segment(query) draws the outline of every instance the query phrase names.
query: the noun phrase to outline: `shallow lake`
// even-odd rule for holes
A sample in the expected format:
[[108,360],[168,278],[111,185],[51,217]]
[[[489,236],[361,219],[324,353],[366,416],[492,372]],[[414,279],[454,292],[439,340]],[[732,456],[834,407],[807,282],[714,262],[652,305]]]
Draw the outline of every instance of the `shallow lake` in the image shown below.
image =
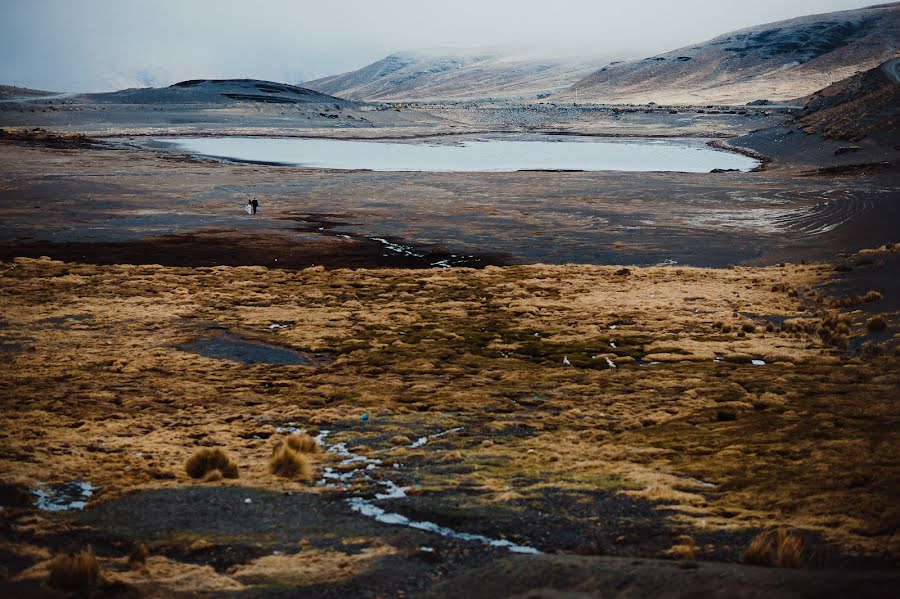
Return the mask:
[[640,138],[616,139],[573,136],[511,136],[507,139],[495,136],[461,141],[433,140],[409,142],[391,141],[357,141],[326,139],[246,137],[199,137],[157,138],[154,145],[192,154],[237,161],[319,168],[386,171],[474,172],[509,172],[522,170],[639,171],[707,172],[716,169],[752,170],[759,162],[741,154],[716,150],[706,145],[706,139],[674,139]]

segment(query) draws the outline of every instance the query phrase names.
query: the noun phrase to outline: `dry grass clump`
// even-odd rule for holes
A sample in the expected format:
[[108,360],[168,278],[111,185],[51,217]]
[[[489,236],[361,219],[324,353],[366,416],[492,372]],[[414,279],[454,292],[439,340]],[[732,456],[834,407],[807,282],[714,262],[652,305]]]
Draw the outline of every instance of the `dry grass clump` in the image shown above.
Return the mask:
[[678,560],[691,561],[697,561],[698,549],[693,538],[686,535],[675,538],[676,543],[666,552],[671,556]]
[[[319,443],[311,436],[304,434],[293,434],[281,440],[281,444],[283,444],[297,452],[304,453],[317,453],[321,450]],[[273,453],[279,449],[277,445],[273,452]]]
[[395,435],[390,441],[394,446],[408,445],[412,444],[412,440],[408,436],[404,435]]
[[769,392],[765,392],[757,396],[751,398],[751,403],[754,409],[759,410],[763,410],[780,406],[783,406],[786,402],[785,398],[774,393]]
[[742,332],[747,333],[753,333],[757,330],[756,329],[755,323],[747,322],[742,324],[741,328]]
[[48,583],[51,587],[63,590],[78,590],[89,589],[97,586],[101,583],[100,567],[92,547],[90,546],[80,551],[59,555],[50,563]]
[[783,527],[776,530],[764,532],[755,536],[749,545],[740,556],[741,563],[751,565],[786,568],[802,568],[804,543],[801,537],[788,533]]
[[299,451],[295,450],[289,444],[285,443],[277,447],[270,460],[270,471],[277,476],[293,480],[304,480],[308,481],[312,480],[312,468],[308,458]]
[[867,325],[867,329],[871,332],[878,332],[883,331],[887,329],[887,322],[883,315],[876,315],[868,320]]
[[186,472],[191,478],[198,479],[206,477],[209,480],[218,480],[222,478],[227,478],[234,479],[239,477],[237,464],[226,455],[221,449],[215,448],[204,448],[195,452],[188,460],[185,466]]
[[858,306],[864,303],[871,303],[883,300],[883,294],[875,290],[871,290],[866,293],[867,294],[850,296],[831,300],[831,302],[835,307],[842,308]]
[[128,557],[128,562],[131,568],[138,569],[144,566],[149,555],[149,551],[146,545],[141,542],[137,542],[132,548]]
[[881,356],[884,352],[884,347],[877,343],[871,341],[867,341],[861,345],[861,350],[862,354],[866,356]]
[[883,296],[880,292],[873,290],[868,291],[863,297],[864,303],[870,303],[883,300]]

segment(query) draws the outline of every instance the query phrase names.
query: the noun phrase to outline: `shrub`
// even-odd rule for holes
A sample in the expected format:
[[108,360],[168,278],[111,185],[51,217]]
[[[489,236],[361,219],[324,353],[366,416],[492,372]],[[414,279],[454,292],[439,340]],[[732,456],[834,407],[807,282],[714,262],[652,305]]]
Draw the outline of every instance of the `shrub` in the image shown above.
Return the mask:
[[744,333],[754,333],[756,330],[755,324],[751,323],[744,323],[741,328]]
[[804,543],[801,537],[789,534],[783,527],[773,531],[764,532],[755,536],[749,545],[740,556],[741,563],[752,565],[786,568],[802,568]]
[[307,458],[300,452],[291,448],[288,444],[283,444],[276,449],[270,460],[270,471],[277,476],[293,480],[306,480],[308,481],[312,479],[312,468]]
[[98,586],[101,581],[99,564],[91,546],[76,553],[70,553],[59,555],[51,562],[49,572],[48,585],[61,590],[78,590],[87,589]]
[[886,330],[887,327],[887,323],[885,319],[882,315],[878,315],[871,318],[867,323],[867,329],[871,332],[878,332]]
[[215,475],[213,471],[219,470],[221,477],[234,479],[238,477],[238,466],[220,449],[204,448],[195,452],[188,460],[185,467],[187,473],[191,478],[198,479],[210,476],[214,479]]

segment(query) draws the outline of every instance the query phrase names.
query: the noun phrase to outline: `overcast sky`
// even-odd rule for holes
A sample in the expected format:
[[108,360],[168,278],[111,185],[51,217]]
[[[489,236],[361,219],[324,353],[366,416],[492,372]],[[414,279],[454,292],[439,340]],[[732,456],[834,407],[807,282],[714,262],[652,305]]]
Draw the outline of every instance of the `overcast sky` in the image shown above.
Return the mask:
[[293,0],[0,0],[0,83],[60,91],[104,91],[128,87],[168,85],[183,79],[247,77],[294,83],[356,69],[396,51],[438,47],[497,47],[549,56],[593,55],[626,58],[650,55],[708,39],[731,30],[802,15],[862,7],[877,3],[873,0],[631,0],[627,1],[579,0]]

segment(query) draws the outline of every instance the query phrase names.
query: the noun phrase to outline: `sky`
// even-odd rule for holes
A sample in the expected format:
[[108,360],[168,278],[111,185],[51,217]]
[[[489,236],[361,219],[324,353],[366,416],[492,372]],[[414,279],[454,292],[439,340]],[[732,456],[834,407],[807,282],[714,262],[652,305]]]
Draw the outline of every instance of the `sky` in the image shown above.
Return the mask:
[[79,92],[166,85],[187,79],[244,77],[298,83],[359,68],[397,51],[431,48],[496,48],[535,57],[596,56],[620,59],[644,57],[705,40],[736,29],[808,14],[857,8],[878,3],[874,0],[628,0],[440,0],[145,0],[0,0],[0,83],[56,91]]

